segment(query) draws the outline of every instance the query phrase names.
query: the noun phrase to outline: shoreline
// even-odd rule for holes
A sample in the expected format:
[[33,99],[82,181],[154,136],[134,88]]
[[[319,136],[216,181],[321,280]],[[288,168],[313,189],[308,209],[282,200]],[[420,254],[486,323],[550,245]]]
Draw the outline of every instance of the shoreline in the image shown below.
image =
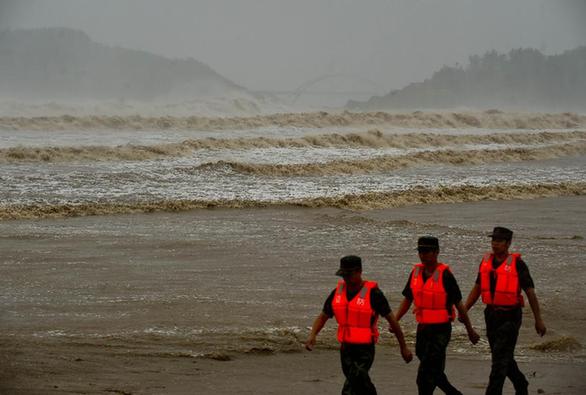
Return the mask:
[[[320,350],[319,346],[312,352],[281,353],[270,355],[241,356],[229,361],[221,361],[183,357],[127,356],[122,355],[112,358],[108,353],[98,352],[89,353],[81,347],[59,350],[59,356],[48,353],[34,353],[31,359],[23,358],[22,350],[15,353],[12,359],[3,353],[2,383],[0,389],[5,394],[101,394],[106,393],[129,394],[273,394],[338,394],[343,384],[338,351],[330,350]],[[576,395],[586,393],[585,362],[572,362],[571,358],[563,361],[534,360],[529,362],[519,361],[519,366],[530,382],[530,393]],[[419,363],[416,358],[409,364],[405,364],[401,359],[397,348],[379,344],[371,375],[379,393],[413,394],[417,392],[415,380]],[[465,394],[483,394],[490,371],[490,360],[457,356],[448,354],[446,372],[451,382]],[[514,394],[511,383],[506,381],[503,394]]]

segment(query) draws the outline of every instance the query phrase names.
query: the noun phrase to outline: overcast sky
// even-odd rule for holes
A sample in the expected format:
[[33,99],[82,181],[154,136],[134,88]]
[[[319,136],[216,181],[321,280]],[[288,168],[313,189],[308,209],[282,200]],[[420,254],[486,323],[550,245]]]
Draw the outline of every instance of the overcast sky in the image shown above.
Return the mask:
[[350,80],[369,80],[377,85],[371,88],[382,93],[428,77],[442,65],[466,64],[469,56],[493,49],[502,52],[521,47],[533,47],[551,55],[586,44],[586,0],[190,0],[0,0],[0,29],[60,26],[80,29],[88,33],[95,41],[111,45],[145,50],[170,57],[181,58],[192,57],[207,64],[223,75],[239,84],[254,90],[292,90],[312,79],[331,74],[343,74]]

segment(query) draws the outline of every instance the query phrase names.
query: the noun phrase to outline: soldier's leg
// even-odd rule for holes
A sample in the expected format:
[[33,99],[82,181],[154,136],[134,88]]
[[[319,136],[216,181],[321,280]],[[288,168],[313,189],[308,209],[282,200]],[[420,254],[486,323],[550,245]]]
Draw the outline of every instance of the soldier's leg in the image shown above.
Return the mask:
[[485,314],[487,330],[487,335],[491,349],[492,363],[488,386],[486,390],[486,395],[501,395],[505,379],[514,360],[514,350],[518,333],[518,326],[514,319],[511,319],[509,312],[502,312],[485,310]]
[[344,395],[376,395],[376,389],[369,376],[369,371],[374,361],[375,349],[374,343],[371,345],[346,345],[342,358],[343,369],[346,379],[342,393]]
[[526,378],[519,368],[514,358],[514,351],[518,337],[519,331],[522,321],[522,313],[520,310],[514,317],[514,321],[516,329],[515,331],[511,333],[511,337],[513,340],[512,353],[513,351],[513,357],[509,364],[509,367],[507,372],[507,376],[513,384],[517,395],[524,395],[528,394],[528,382]]
[[342,395],[352,395],[350,384],[348,377],[350,373],[350,369],[352,364],[352,356],[346,345],[342,343],[340,350],[341,365],[343,373],[344,373],[345,379],[344,385],[342,391]]
[[446,394],[451,395],[462,395],[462,393],[450,383],[445,373],[446,351],[449,342],[451,338],[451,325],[446,326],[434,333],[433,350],[434,348],[433,354],[435,357],[436,362],[435,381],[436,386]]
[[434,339],[433,337],[434,333],[428,326],[419,325],[417,328],[417,335],[415,345],[415,354],[419,360],[419,367],[417,370],[417,388],[419,395],[431,395],[435,389],[436,385],[436,376],[435,372],[436,368],[433,364],[437,363],[434,357],[433,345]]
[[455,387],[450,383],[445,373],[442,373],[438,378],[436,381],[437,387],[445,393],[445,394],[450,395],[462,395],[462,393]]
[[442,373],[442,377],[439,378],[436,386],[446,394],[449,395],[463,395],[462,393],[449,382],[446,375]]
[[499,337],[499,326],[497,322],[494,322],[494,317],[491,317],[492,314],[485,311],[486,319],[487,336],[491,352],[491,370],[489,378],[489,382],[486,391],[486,395],[501,395],[508,368],[508,362],[504,362],[503,354],[505,346],[503,342],[505,339]]
[[526,378],[523,373],[519,370],[518,365],[514,359],[509,365],[509,369],[507,373],[507,377],[511,380],[514,386],[516,395],[528,395],[528,382]]

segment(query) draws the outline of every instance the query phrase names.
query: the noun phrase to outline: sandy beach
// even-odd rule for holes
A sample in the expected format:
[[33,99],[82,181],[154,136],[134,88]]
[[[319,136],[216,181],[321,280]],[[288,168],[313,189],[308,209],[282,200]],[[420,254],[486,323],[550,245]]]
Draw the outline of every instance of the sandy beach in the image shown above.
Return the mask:
[[[35,361],[13,361],[3,365],[2,393],[13,394],[206,394],[339,394],[343,383],[339,362],[339,354],[333,350],[262,356],[247,356],[230,361],[196,360],[187,358],[149,357],[113,357],[106,355],[87,354],[82,350],[60,350],[59,355],[39,355],[38,351],[28,350],[36,355]],[[518,364],[529,380],[531,393],[582,395],[586,389],[584,377],[584,363],[538,361]],[[380,394],[416,394],[417,360],[406,366],[400,359],[397,349],[379,345],[371,376]],[[449,356],[446,371],[451,381],[465,394],[479,395],[484,393],[490,370],[490,361]],[[507,380],[504,394],[514,394],[512,386]],[[22,355],[23,350],[18,350],[17,355]]]
[[[530,200],[443,204],[366,211],[296,208],[194,210],[180,213],[162,213],[55,219],[7,221],[0,222],[0,242],[3,253],[0,281],[5,292],[0,322],[1,394],[117,393],[122,394],[250,394],[339,393],[343,381],[334,335],[335,323],[330,321],[318,339],[317,349],[311,353],[301,348],[309,327],[337,278],[333,275],[340,255],[351,251],[364,256],[366,275],[378,281],[395,309],[410,266],[414,258],[413,244],[419,234],[436,234],[442,242],[444,260],[451,264],[465,295],[472,284],[479,254],[486,248],[486,230],[496,223],[509,225],[516,230],[515,246],[524,253],[534,278],[549,333],[542,340],[534,333],[532,315],[526,310],[517,353],[519,362],[529,379],[531,393],[581,394],[586,391],[583,323],[586,317],[584,301],[584,268],[578,264],[585,251],[585,200],[584,196]],[[487,382],[490,364],[486,340],[474,347],[468,345],[462,327],[457,324],[448,351],[447,373],[465,394],[481,394]],[[408,366],[401,361],[394,340],[387,333],[379,344],[372,377],[380,393],[415,394],[416,359]],[[413,317],[406,317],[402,323],[409,343],[413,346]],[[561,261],[572,276],[550,276],[553,264]],[[482,309],[477,307],[470,312],[474,324],[483,334]],[[578,303],[568,304],[567,295],[572,295]],[[505,393],[513,393],[509,383]]]

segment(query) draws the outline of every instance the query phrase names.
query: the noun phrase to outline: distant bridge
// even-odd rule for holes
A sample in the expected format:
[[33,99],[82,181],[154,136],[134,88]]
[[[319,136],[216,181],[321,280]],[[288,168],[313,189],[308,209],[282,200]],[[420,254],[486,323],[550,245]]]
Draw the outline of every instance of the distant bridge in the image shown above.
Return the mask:
[[[369,79],[351,74],[346,74],[339,73],[335,74],[327,74],[305,82],[294,90],[288,91],[262,91],[259,93],[286,95],[290,96],[291,105],[293,104],[303,95],[345,95],[349,96],[362,95],[369,96],[384,95],[385,93],[381,85]],[[372,90],[309,90],[313,87],[324,81],[330,80],[339,80],[341,79],[345,82],[358,82],[363,85],[366,85],[372,88]]]

